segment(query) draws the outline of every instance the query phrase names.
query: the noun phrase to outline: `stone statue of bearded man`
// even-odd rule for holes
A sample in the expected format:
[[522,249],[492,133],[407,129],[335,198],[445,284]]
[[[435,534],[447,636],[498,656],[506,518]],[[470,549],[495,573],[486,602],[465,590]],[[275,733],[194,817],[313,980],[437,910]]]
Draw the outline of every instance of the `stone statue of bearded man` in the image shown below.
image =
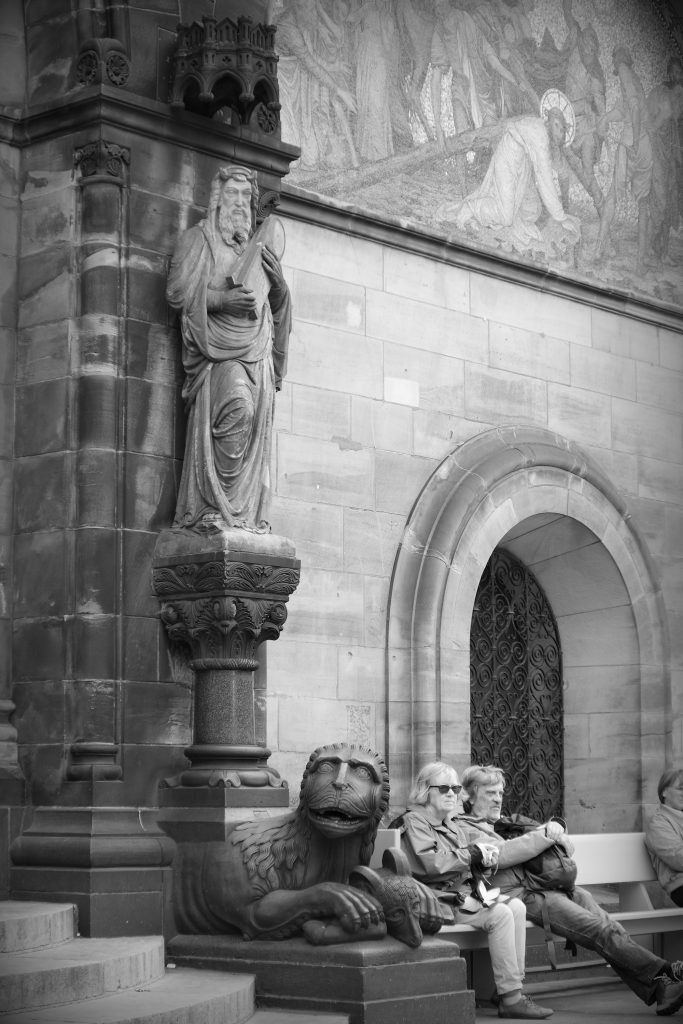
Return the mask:
[[243,283],[235,283],[233,273],[250,244],[258,201],[257,173],[235,164],[218,169],[212,183],[207,216],[181,236],[170,266],[166,296],[171,306],[180,311],[185,377],[183,396],[189,414],[184,464],[173,526],[201,528],[241,527],[261,532],[268,529],[270,456],[275,395],[285,374],[291,318],[290,296],[278,258],[266,244],[259,246],[256,254],[266,287],[261,295]]

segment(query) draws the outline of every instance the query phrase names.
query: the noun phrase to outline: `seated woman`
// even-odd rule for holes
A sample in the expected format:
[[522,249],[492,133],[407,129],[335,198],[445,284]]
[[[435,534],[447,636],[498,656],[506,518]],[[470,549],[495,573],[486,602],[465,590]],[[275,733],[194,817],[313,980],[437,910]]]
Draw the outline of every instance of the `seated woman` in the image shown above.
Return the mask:
[[683,906],[683,768],[664,771],[659,781],[658,788],[659,806],[648,823],[645,834],[645,841],[655,870],[661,885],[677,906]]
[[457,796],[461,789],[457,774],[451,766],[441,762],[432,762],[421,769],[410,794],[408,808],[395,824],[401,831],[401,847],[408,857],[414,877],[439,892],[442,898],[452,900],[456,923],[467,923],[488,932],[491,961],[499,999],[498,1016],[509,1019],[544,1019],[552,1016],[553,1010],[539,1006],[521,992],[525,966],[526,918],[524,904],[515,898],[502,902],[490,902],[479,890],[473,877],[496,865],[498,852],[495,844],[475,843],[469,845],[456,817]]

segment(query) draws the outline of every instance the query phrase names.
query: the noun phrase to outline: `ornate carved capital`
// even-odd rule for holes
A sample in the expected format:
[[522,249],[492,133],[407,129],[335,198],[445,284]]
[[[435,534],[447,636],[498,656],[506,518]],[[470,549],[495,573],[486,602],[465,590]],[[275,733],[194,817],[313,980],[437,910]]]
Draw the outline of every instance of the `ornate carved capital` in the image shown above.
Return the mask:
[[162,601],[160,616],[171,642],[183,644],[190,648],[195,668],[206,668],[208,662],[220,662],[221,667],[255,669],[257,665],[255,655],[258,645],[264,641],[278,639],[287,617],[287,611],[282,601],[272,598],[258,599],[234,596],[191,597]]
[[126,147],[99,139],[76,149],[74,153],[74,162],[84,179],[91,179],[97,176],[103,176],[113,179],[123,180],[125,168],[130,162],[130,150]]

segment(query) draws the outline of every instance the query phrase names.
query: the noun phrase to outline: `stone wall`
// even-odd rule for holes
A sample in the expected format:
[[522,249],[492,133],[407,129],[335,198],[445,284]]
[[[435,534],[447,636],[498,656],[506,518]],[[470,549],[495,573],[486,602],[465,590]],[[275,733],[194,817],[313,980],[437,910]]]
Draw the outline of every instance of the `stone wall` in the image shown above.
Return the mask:
[[[640,826],[641,800],[652,801],[668,747],[675,758],[682,749],[680,693],[682,584],[683,340],[672,319],[649,308],[598,308],[592,295],[562,294],[556,283],[510,281],[290,218],[285,262],[294,300],[295,324],[287,383],[278,399],[273,529],[294,538],[302,561],[301,586],[291,600],[287,632],[269,652],[269,742],[276,750],[272,762],[291,780],[297,779],[313,733],[321,742],[345,736],[391,750],[392,705],[406,696],[391,690],[392,641],[387,645],[387,610],[397,552],[413,505],[442,462],[458,445],[495,425],[529,425],[545,428],[578,445],[622,497],[634,528],[643,540],[665,608],[663,628],[654,628],[672,661],[649,675],[629,598],[609,592],[624,587],[619,570],[590,531],[582,543],[563,542],[574,555],[561,566],[560,545],[545,550],[563,581],[556,591],[546,582],[566,642],[565,679],[567,798],[584,830]],[[469,761],[469,706],[465,692],[447,738],[433,740],[432,754],[448,752],[460,767]],[[450,609],[469,625],[471,606]],[[607,796],[615,784],[622,789],[614,807]],[[601,578],[608,582],[588,599],[587,592]],[[490,537],[488,554],[502,537]]]

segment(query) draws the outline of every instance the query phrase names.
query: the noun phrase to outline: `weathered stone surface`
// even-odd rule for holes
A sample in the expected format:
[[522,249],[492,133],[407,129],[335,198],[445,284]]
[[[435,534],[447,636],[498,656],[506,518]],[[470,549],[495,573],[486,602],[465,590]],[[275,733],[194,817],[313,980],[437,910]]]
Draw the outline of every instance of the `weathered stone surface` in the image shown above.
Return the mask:
[[88,374],[78,378],[75,383],[75,398],[77,405],[77,429],[78,447],[82,449],[95,448],[115,449],[119,427],[118,420],[119,382],[112,376],[105,374]]
[[415,404],[420,408],[451,413],[462,411],[464,403],[464,365],[461,359],[433,353],[420,351],[404,345],[385,343],[384,371],[385,377],[416,382],[418,386],[418,400]]
[[61,528],[67,525],[69,510],[69,498],[67,490],[66,468],[70,461],[63,453],[42,455],[15,461],[15,505],[16,527],[19,532],[46,529]]
[[521,376],[512,376],[501,371],[488,369],[468,363],[465,368],[464,405],[465,415],[470,419],[501,423],[547,423],[548,410],[547,386],[545,382]]
[[385,293],[368,290],[367,307],[367,332],[369,336],[395,343],[408,343],[418,353],[424,351],[482,362],[488,361],[488,327],[485,320],[458,311],[424,304],[411,299],[403,299]]
[[131,617],[123,618],[124,650],[124,670],[125,678],[129,680],[148,681],[153,681],[158,678],[158,667],[160,636],[161,627],[157,618]]
[[83,679],[113,679],[116,673],[116,622],[113,615],[76,615],[71,632],[72,638],[71,660],[73,677]]
[[63,450],[67,447],[67,410],[69,398],[69,390],[67,378],[16,388],[16,453],[19,457],[29,455],[36,455]]
[[[296,693],[302,696],[316,696],[321,693],[334,694],[337,690],[337,656],[335,648],[323,643],[303,642],[290,639],[287,635],[283,635],[275,647],[268,652],[268,700],[279,696],[288,697],[292,688],[291,683],[292,679],[296,679]],[[269,725],[275,726],[275,717],[271,715]],[[269,736],[269,740],[273,743],[273,736]]]
[[548,406],[548,426],[563,436],[568,437],[580,443],[585,442],[610,447],[612,418],[609,401],[603,396],[579,388],[562,385],[549,384],[547,396]]
[[124,615],[154,618],[158,612],[158,602],[152,591],[151,584],[151,569],[157,534],[144,532],[137,530],[123,530],[122,535],[123,556],[122,609]]
[[286,221],[287,236],[286,265],[292,267],[370,288],[381,289],[383,281],[383,264],[381,248],[371,243],[351,236],[335,235],[335,245],[329,245],[329,234],[321,227],[294,221]]
[[304,271],[295,271],[293,278],[293,307],[298,319],[338,329],[361,334],[365,334],[365,288],[319,274],[311,274]]
[[590,308],[550,294],[518,287],[508,282],[496,281],[493,287],[489,277],[472,273],[470,286],[471,296],[471,311],[475,316],[572,342],[576,344],[591,345],[591,313]]
[[117,473],[117,457],[114,451],[91,449],[79,452],[76,465],[75,498],[75,525],[85,527],[114,527],[116,519],[118,486]]
[[382,398],[382,346],[379,341],[336,329],[309,324],[295,319],[291,338],[287,381],[293,384],[299,383],[327,390],[338,391],[374,398]]
[[132,674],[123,691],[124,724],[125,734],[128,742],[142,744],[152,743],[161,744],[165,743],[181,745],[188,742],[191,713],[192,694],[189,686],[165,681],[160,683],[152,682],[132,681],[134,677]]
[[682,333],[660,327],[658,331],[660,358],[661,366],[675,370],[679,372],[683,371],[683,335]]
[[64,320],[54,323],[37,325],[19,332],[17,342],[17,384],[28,384],[65,377],[68,370],[69,351],[68,322]]
[[357,572],[388,577],[392,569],[398,545],[405,523],[403,515],[348,508],[344,510],[343,528],[344,532],[344,569],[349,572]]
[[663,409],[651,408],[647,411],[640,405],[634,402],[628,402],[615,398],[612,402],[612,442],[614,447],[646,457],[668,461],[679,465],[683,464],[683,432],[681,415],[675,415]]
[[590,311],[591,323],[591,334],[594,347],[614,354],[655,364],[659,364],[659,340],[656,326],[628,316],[620,316],[594,307]]
[[351,400],[348,394],[329,392],[294,384],[291,389],[292,395],[292,412],[291,429],[295,434],[333,440],[343,444],[345,438],[349,439],[351,431]]
[[72,256],[70,247],[66,244],[59,244],[44,248],[40,253],[23,257],[19,263],[19,326],[23,327],[62,319],[69,316],[73,307],[73,279],[71,262]]
[[381,402],[356,396],[351,396],[351,440],[366,447],[410,453],[413,449],[413,411],[403,405],[392,404],[388,399],[385,379],[385,401]]
[[309,570],[304,575],[297,591],[291,602],[288,633],[293,639],[332,642],[360,643],[363,639],[363,581],[357,575],[316,570]]
[[600,350],[579,345],[571,345],[570,349],[571,369],[571,385],[581,389],[600,392],[607,396],[612,395],[626,399],[636,399],[636,363],[632,359],[616,356]]
[[469,272],[461,269],[430,260],[422,256],[388,247],[384,252],[384,287],[387,292],[411,298],[437,306],[442,306],[466,313],[469,312]]
[[277,491],[284,497],[314,503],[325,502],[371,507],[373,503],[373,460],[371,451],[350,449],[342,444],[281,435],[278,440],[277,457]]
[[181,358],[181,341],[177,328],[143,322],[130,318],[127,323],[127,339],[125,359],[125,371],[127,376],[142,380],[150,381],[160,385],[181,386],[183,377]]
[[172,523],[177,495],[177,480],[176,465],[171,459],[128,452],[124,461],[126,483],[123,514],[125,528],[140,530],[158,530],[168,527]]
[[639,363],[637,367],[637,397],[639,402],[672,412],[680,415],[683,404],[683,373],[674,371],[667,367],[660,367]]
[[45,533],[35,533],[19,535],[15,538],[14,551],[14,614],[20,617],[56,616],[68,614],[66,583],[64,570],[65,562],[65,537],[62,531],[52,531]]
[[375,507],[379,511],[406,516],[414,500],[414,495],[418,493],[435,468],[436,461],[392,453],[377,452],[375,459]]
[[273,501],[270,516],[271,525],[277,533],[297,538],[297,549],[303,564],[308,567],[326,569],[339,570],[343,568],[343,548],[342,509],[328,504],[294,500],[276,496]]
[[568,341],[546,336],[536,331],[531,331],[491,321],[489,330],[490,365],[495,368],[559,383],[569,383],[570,375],[570,346]]
[[394,1024],[401,1020],[410,1020],[411,1024],[475,1024],[474,993],[466,990],[466,968],[456,945],[436,936],[427,938],[418,949],[409,950],[396,940],[388,939],[381,942],[360,942],[338,946],[314,947],[299,938],[285,944],[262,941],[252,943],[226,936],[182,936],[173,939],[169,950],[175,962],[188,966],[195,962],[224,969],[256,974],[257,999],[263,1004],[295,1009],[323,1012],[332,1011],[350,1013],[351,1024]]

